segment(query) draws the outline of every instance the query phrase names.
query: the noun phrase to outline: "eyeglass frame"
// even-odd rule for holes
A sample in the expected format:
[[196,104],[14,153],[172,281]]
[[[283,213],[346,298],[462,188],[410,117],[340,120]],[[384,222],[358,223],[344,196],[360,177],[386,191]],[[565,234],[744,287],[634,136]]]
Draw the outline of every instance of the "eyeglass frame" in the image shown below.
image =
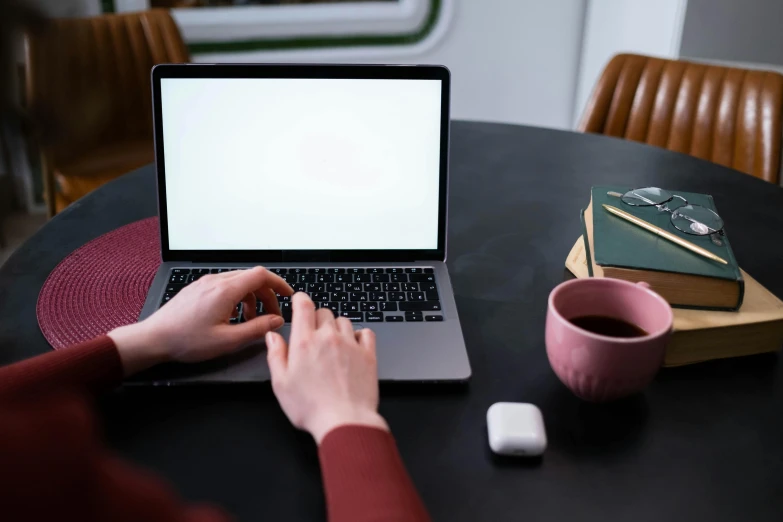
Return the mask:
[[[725,222],[721,216],[714,211],[702,205],[694,204],[690,203],[686,198],[680,195],[672,193],[659,187],[648,186],[635,188],[622,193],[612,191],[607,194],[620,198],[623,204],[633,207],[647,207],[654,206],[660,211],[670,212],[672,225],[676,229],[687,234],[702,237],[708,236],[712,242],[718,246],[723,246],[720,238],[715,236],[725,237]],[[692,207],[700,207],[714,214],[721,222],[724,226],[717,230],[700,221],[692,218],[679,212],[679,208],[689,205]],[[673,220],[675,216],[680,216],[688,221],[702,225],[712,232],[705,234],[695,234],[681,229],[674,225]],[[671,195],[670,197],[660,203],[655,203],[651,200],[634,192],[643,189],[656,189]],[[630,194],[642,200],[650,203],[646,205],[633,205],[625,201],[623,197]],[[667,205],[676,198],[681,199],[683,203],[682,207],[671,209]]]

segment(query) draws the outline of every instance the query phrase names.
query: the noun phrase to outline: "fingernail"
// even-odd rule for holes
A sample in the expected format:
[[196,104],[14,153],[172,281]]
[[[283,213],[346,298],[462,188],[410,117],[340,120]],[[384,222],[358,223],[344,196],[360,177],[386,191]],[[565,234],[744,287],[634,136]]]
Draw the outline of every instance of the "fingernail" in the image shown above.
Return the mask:
[[272,327],[276,329],[281,327],[284,323],[284,322],[283,318],[279,316],[276,316],[272,318],[271,323]]
[[270,332],[268,332],[265,336],[265,341],[267,346],[270,347],[274,345],[274,335]]

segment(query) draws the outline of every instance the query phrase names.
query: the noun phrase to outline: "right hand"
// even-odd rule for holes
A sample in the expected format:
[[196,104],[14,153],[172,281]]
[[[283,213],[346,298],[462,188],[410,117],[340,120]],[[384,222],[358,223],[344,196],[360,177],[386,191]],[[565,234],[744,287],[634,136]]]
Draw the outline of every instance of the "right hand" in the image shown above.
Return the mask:
[[342,425],[363,425],[388,430],[387,424],[377,412],[379,396],[374,332],[367,329],[354,332],[351,322],[345,318],[335,318],[330,309],[315,310],[314,302],[304,293],[296,293],[292,299],[293,318],[289,346],[279,334],[270,331],[266,336],[268,359],[274,392],[284,412],[294,426],[309,432],[319,445],[327,433]]

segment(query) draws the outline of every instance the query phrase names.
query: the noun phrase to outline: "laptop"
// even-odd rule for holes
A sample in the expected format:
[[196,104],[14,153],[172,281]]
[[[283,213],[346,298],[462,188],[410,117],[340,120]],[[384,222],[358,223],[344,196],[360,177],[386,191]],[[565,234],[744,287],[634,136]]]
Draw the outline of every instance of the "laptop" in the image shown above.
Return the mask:
[[[372,328],[376,334],[379,378],[383,381],[468,381],[471,372],[446,262],[450,72],[442,66],[168,64],[155,66],[152,73],[154,125],[162,260],[138,320],[147,318],[189,284],[206,275],[262,265],[284,278],[296,291],[307,292],[318,306],[353,321],[355,328]],[[205,382],[256,382],[270,379],[262,341],[223,359],[190,365],[167,365],[139,376],[135,382],[164,385]],[[286,339],[290,330],[291,304],[288,297],[278,296],[286,324],[279,330]],[[257,313],[265,313],[259,302]]]

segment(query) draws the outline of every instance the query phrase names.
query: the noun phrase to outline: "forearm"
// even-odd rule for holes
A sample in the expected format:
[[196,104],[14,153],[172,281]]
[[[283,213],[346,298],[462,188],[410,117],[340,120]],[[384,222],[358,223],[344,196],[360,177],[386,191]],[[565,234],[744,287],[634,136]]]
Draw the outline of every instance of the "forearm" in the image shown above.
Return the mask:
[[319,450],[329,522],[351,521],[356,522],[371,521],[398,522],[428,522],[431,518],[413,485],[401,459],[392,435],[388,431],[364,426],[343,426],[328,433],[321,442]]
[[0,369],[0,397],[7,397],[24,394],[46,393],[62,388],[79,389],[89,391],[96,391],[118,385],[122,381],[123,373],[121,359],[113,341],[107,336],[102,336],[90,341],[60,350],[51,352],[4,367]]

